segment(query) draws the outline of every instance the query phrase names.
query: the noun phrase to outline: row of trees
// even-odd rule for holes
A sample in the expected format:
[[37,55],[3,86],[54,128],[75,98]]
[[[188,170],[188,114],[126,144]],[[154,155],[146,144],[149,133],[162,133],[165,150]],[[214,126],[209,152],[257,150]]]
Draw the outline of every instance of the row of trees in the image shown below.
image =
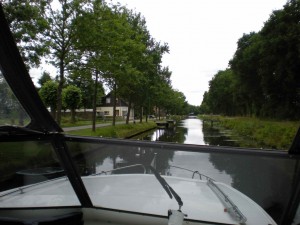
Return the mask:
[[300,32],[300,4],[299,0],[289,0],[286,4],[283,9],[274,11],[259,32],[252,32],[244,35],[238,40],[236,53],[229,63],[229,68],[223,71],[219,71],[212,79],[209,84],[209,91],[205,92],[201,108],[202,113],[209,113],[231,115],[241,115],[288,119],[300,119],[300,44],[299,40]]
[[[71,122],[75,122],[75,110],[79,108],[82,104],[82,99],[83,95],[81,89],[76,86],[72,85],[68,85],[62,89],[62,105],[63,109],[70,109],[71,111]],[[39,91],[40,96],[42,99],[45,105],[49,107],[52,115],[54,119],[56,117],[57,107],[57,98],[58,82],[54,81],[50,79],[44,83],[43,84]]]
[[[59,124],[61,119],[63,89],[68,85],[73,85],[81,89],[82,101],[81,107],[94,109],[94,128],[95,126],[96,106],[100,100],[99,96],[103,95],[103,85],[107,86],[114,94],[114,98],[124,98],[129,104],[130,111],[132,105],[148,114],[152,114],[151,110],[155,107],[165,109],[167,113],[178,114],[187,113],[188,106],[184,94],[172,88],[170,77],[172,72],[168,68],[161,65],[163,55],[169,51],[168,44],[158,42],[152,37],[147,29],[145,20],[142,15],[119,5],[108,4],[102,0],[61,0],[54,2],[46,0],[8,0],[3,2],[3,6],[16,41],[28,69],[40,65],[42,57],[58,69],[56,101],[55,107],[45,102],[56,112],[55,117]],[[41,83],[49,85],[46,81]],[[127,120],[129,120],[129,111]],[[115,124],[115,118],[112,123]]]

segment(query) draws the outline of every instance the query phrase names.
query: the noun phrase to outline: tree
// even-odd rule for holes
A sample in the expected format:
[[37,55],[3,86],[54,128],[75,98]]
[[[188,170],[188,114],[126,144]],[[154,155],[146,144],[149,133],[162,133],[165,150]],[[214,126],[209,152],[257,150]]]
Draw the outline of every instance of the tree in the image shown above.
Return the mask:
[[82,98],[82,94],[80,89],[78,87],[71,85],[69,85],[65,88],[64,88],[62,93],[63,105],[67,108],[71,110],[71,122],[74,123],[75,123],[75,115],[76,109],[78,109],[81,103]]
[[126,9],[124,13],[127,15],[127,20],[129,27],[128,31],[129,33],[128,38],[124,47],[127,56],[125,61],[122,65],[122,75],[119,80],[118,92],[122,98],[126,99],[128,103],[128,109],[126,121],[127,125],[129,122],[129,118],[132,105],[137,103],[137,99],[141,96],[136,94],[140,89],[141,85],[142,87],[145,82],[146,78],[145,62],[147,61],[147,44],[149,40],[150,35],[146,27],[146,22],[140,13],[135,13]]
[[203,104],[205,103],[207,108],[209,108],[210,112],[216,114],[234,115],[233,86],[232,87],[233,81],[233,75],[232,70],[228,69],[224,71],[219,71],[212,79],[209,83],[209,90],[205,97],[204,95],[204,100]]
[[65,78],[68,73],[68,69],[72,64],[76,55],[74,48],[75,37],[75,33],[74,22],[78,15],[80,8],[83,8],[84,0],[59,0],[59,5],[58,9],[53,9],[53,5],[50,0],[47,4],[47,19],[49,26],[48,30],[44,33],[47,38],[47,44],[50,49],[50,56],[49,54],[50,62],[57,68],[59,68],[59,72],[58,83],[59,81],[57,96],[57,111],[56,120],[59,125],[61,121],[62,99],[62,90],[65,83]]
[[297,119],[300,114],[300,97],[299,93],[300,87],[300,82],[299,71],[300,65],[299,42],[300,29],[299,25],[300,15],[300,5],[298,0],[289,0],[282,10],[278,10],[273,12],[261,31],[261,35],[263,40],[261,50],[260,74],[265,103],[263,110],[264,110],[266,116]]
[[49,73],[45,71],[44,71],[38,81],[38,83],[41,87],[48,81],[52,80],[52,79]]
[[239,114],[243,115],[258,116],[262,114],[261,110],[263,103],[263,97],[261,85],[261,78],[259,74],[261,57],[260,53],[261,43],[261,36],[257,33],[252,32],[249,34],[244,34],[238,41],[237,45],[238,45],[237,49],[233,58],[229,63],[234,76],[234,86],[235,109]]
[[[84,109],[90,109],[94,107],[93,105],[94,97],[94,92],[95,78],[94,80],[91,74],[91,71],[83,68],[79,66],[76,70],[72,70],[72,72],[68,77],[68,81],[66,82],[70,85],[73,85],[81,89],[82,95],[82,105]],[[96,100],[99,100],[103,95],[104,97],[104,89],[100,82],[98,81],[97,93]]]
[[57,95],[58,83],[54,81],[50,80],[48,81],[46,81],[41,87],[39,91],[39,94],[46,107],[50,107],[51,115],[52,113],[53,118],[55,118],[57,106]]
[[45,14],[45,8],[46,0],[6,0],[2,2],[4,11],[11,30],[15,39],[17,45],[20,51],[22,57],[28,69],[32,67],[37,67],[41,63],[40,58],[47,53],[47,49],[44,45],[44,36],[41,34],[47,29],[47,22],[44,16]]
[[203,95],[203,99],[199,109],[201,114],[208,114],[212,112],[210,108],[210,104],[212,104],[208,101],[210,100],[209,93],[208,91],[205,91]]
[[[99,76],[105,76],[108,82],[110,87],[114,86],[109,78],[111,77],[115,68],[109,64],[114,63],[118,68],[117,63],[119,62],[116,58],[112,59],[116,55],[116,51],[120,42],[117,41],[119,36],[122,37],[122,32],[119,31],[120,23],[119,15],[115,13],[106,5],[104,1],[96,0],[91,2],[91,7],[82,12],[81,16],[76,19],[76,46],[80,51],[84,59],[79,62],[85,70],[90,71],[94,75],[94,80],[93,107],[93,130],[95,130],[96,114],[96,107],[98,92]],[[89,27],[85,25],[89,23]]]

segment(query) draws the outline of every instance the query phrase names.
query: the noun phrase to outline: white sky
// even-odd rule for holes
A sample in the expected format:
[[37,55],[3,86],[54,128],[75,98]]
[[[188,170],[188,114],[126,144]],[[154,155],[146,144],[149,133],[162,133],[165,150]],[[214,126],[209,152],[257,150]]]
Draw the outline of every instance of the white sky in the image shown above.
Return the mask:
[[208,83],[217,71],[226,69],[229,61],[233,56],[236,49],[236,43],[243,33],[248,33],[252,31],[259,31],[273,10],[278,9],[282,9],[287,0],[186,0],[182,1],[176,0],[113,0],[114,3],[119,2],[129,8],[141,13],[145,17],[150,34],[158,41],[169,43],[170,53],[165,55],[163,59],[163,66],[168,66],[172,73],[171,79],[173,88],[183,92],[189,104],[196,105],[201,104],[204,91],[208,91]]

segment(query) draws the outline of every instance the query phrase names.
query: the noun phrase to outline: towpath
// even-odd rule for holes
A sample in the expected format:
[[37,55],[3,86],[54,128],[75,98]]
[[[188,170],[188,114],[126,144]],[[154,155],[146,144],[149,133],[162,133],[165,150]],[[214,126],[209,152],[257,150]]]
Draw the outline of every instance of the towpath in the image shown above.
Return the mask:
[[[63,129],[65,132],[77,130],[88,129],[90,128],[91,130],[92,126],[93,125],[83,125],[83,126],[67,127],[63,127]],[[101,127],[110,126],[113,124],[111,123],[103,123],[101,124],[96,124],[96,128]],[[121,122],[116,122],[116,124],[124,124],[127,122],[123,121],[119,121]]]

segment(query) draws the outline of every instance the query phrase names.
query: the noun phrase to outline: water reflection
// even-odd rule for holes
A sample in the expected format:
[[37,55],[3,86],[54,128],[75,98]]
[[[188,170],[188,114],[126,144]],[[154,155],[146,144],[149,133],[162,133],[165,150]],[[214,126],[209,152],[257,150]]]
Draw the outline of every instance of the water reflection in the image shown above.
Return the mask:
[[209,124],[203,123],[203,121],[199,119],[186,119],[181,121],[180,121],[178,125],[174,127],[167,129],[156,129],[142,134],[134,137],[133,139],[155,141],[172,142],[177,143],[186,144],[209,145],[232,146],[239,147],[239,140],[234,136],[233,136],[229,130],[221,131],[214,127]]

